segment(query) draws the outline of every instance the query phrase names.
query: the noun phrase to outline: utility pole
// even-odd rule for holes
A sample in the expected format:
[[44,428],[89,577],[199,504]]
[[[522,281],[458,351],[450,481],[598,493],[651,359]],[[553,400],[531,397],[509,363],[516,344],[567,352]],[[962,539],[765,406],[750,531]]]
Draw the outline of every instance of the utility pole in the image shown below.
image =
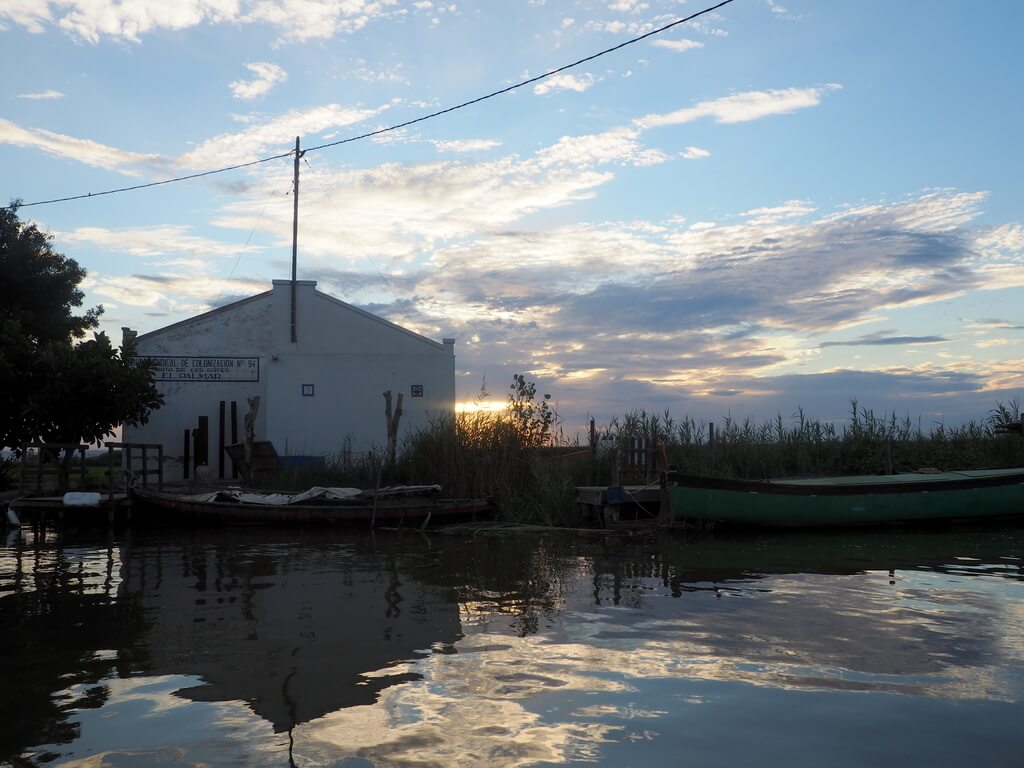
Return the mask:
[[291,285],[291,343],[297,343],[296,318],[296,291],[297,269],[297,242],[299,202],[299,170],[301,154],[300,149],[300,137],[297,136],[295,142],[294,174],[293,189],[294,198],[293,203],[293,233],[292,256]]

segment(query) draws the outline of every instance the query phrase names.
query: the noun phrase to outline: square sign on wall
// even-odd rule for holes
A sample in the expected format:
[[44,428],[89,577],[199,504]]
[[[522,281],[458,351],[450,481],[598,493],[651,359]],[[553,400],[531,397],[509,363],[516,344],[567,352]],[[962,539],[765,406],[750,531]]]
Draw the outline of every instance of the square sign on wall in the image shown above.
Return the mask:
[[302,396],[314,396],[314,384],[302,384]]
[[411,397],[423,397],[424,391],[423,385],[415,384],[411,386]]

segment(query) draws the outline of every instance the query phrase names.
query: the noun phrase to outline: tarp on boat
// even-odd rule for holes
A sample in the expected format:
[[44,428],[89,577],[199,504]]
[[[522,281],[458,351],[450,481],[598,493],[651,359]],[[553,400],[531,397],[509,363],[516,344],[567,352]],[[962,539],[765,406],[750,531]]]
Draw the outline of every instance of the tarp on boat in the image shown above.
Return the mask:
[[399,496],[409,496],[428,495],[441,492],[441,485],[424,485],[422,486],[390,486],[377,491],[343,487],[323,487],[315,486],[299,494],[249,492],[236,488],[183,496],[181,498],[189,501],[238,503],[274,506],[282,506],[323,501],[349,501],[361,498],[371,503],[375,495],[379,498],[389,498]]

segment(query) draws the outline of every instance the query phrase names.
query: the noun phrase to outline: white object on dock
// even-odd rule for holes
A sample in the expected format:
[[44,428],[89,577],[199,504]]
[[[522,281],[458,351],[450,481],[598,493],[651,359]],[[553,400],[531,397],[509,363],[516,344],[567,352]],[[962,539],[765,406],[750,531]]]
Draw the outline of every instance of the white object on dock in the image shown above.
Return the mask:
[[97,492],[69,492],[64,494],[63,499],[63,505],[69,507],[98,507],[100,504],[101,494]]

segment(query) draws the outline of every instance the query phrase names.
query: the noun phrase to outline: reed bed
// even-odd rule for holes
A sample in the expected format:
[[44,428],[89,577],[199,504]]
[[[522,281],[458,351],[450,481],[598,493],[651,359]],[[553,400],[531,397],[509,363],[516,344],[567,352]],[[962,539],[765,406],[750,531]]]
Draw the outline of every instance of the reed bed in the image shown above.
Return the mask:
[[736,420],[727,416],[719,425],[686,417],[678,421],[667,411],[660,415],[634,410],[595,433],[597,445],[609,444],[628,456],[632,446],[642,445],[649,458],[645,466],[629,461],[623,471],[631,481],[664,466],[675,465],[680,472],[746,479],[763,479],[785,477],[873,474],[914,471],[923,468],[951,469],[996,468],[1024,465],[1024,444],[1019,433],[1003,433],[1004,428],[1021,422],[1020,403],[998,404],[984,421],[973,421],[953,427],[933,423],[926,430],[920,421],[890,413],[878,415],[852,399],[848,420],[840,425],[808,418],[801,408],[788,422],[780,414],[772,421]]
[[883,474],[928,468],[945,469],[996,468],[1024,465],[1024,438],[1018,433],[1002,433],[1004,427],[1021,423],[1019,403],[999,404],[984,419],[953,427],[937,424],[930,425],[891,413],[879,415],[851,400],[849,418],[841,425],[808,418],[801,409],[788,420],[780,416],[765,422],[727,417],[717,424],[687,416],[677,420],[668,412],[631,411],[601,427],[593,425],[586,444],[563,439],[557,417],[543,400],[535,410],[510,408],[499,412],[472,412],[442,417],[404,438],[392,463],[382,450],[366,452],[340,451],[319,469],[296,469],[272,479],[278,486],[341,485],[373,487],[377,484],[440,484],[448,497],[494,497],[502,520],[541,525],[572,525],[575,521],[574,499],[576,485],[641,484],[656,482],[660,471],[671,465],[685,473],[749,479],[862,474]]

